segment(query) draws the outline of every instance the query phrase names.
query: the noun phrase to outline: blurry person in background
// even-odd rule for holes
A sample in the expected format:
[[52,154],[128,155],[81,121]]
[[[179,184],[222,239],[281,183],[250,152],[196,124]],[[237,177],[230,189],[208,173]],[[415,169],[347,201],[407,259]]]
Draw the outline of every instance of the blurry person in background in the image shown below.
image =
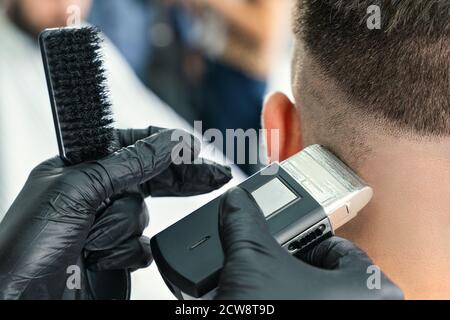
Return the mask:
[[148,87],[176,112],[191,123],[198,118],[192,107],[192,97],[188,78],[182,70],[184,53],[180,34],[176,34],[176,30],[181,33],[186,31],[174,28],[173,16],[174,6],[167,6],[168,0],[93,0],[92,7],[88,20],[93,25],[100,27],[102,31],[121,53],[143,83]]
[[153,18],[150,33],[152,44],[152,56],[151,63],[147,71],[148,84],[149,88],[180,115],[191,124],[199,118],[193,105],[194,92],[193,89],[196,83],[188,74],[184,69],[185,65],[186,49],[184,35],[188,29],[183,26],[178,27],[177,17],[180,6],[175,6],[172,0],[152,1]]
[[[182,0],[175,2],[183,4],[191,18],[191,32],[188,37],[191,46],[201,52],[204,60],[204,73],[200,82],[198,107],[199,117],[203,122],[203,129],[215,128],[225,133],[225,129],[260,129],[261,125],[260,116],[264,97],[267,87],[267,82],[274,60],[287,32],[283,32],[283,26],[289,19],[290,0],[240,0],[234,1],[212,0]],[[241,167],[248,173],[252,173],[258,169],[258,165],[250,162],[247,154],[247,162]],[[187,70],[194,73],[199,71],[194,69],[199,63],[192,59],[187,59]],[[248,152],[256,152],[257,146],[248,146]]]
[[[91,0],[2,0],[0,4],[0,207],[0,221],[25,182],[31,170],[42,161],[56,155],[58,150],[55,135],[44,70],[37,39],[39,32],[48,27],[59,27],[85,20],[88,15],[92,4]],[[116,124],[117,128],[145,128],[150,125],[165,127],[189,128],[185,122],[142,85],[126,62],[109,42],[104,42],[104,55]]]
[[148,84],[147,70],[150,64],[152,56],[152,50],[151,27],[154,16],[152,0],[94,0],[88,21],[92,24],[100,27],[103,32],[114,44],[122,54],[144,84]]

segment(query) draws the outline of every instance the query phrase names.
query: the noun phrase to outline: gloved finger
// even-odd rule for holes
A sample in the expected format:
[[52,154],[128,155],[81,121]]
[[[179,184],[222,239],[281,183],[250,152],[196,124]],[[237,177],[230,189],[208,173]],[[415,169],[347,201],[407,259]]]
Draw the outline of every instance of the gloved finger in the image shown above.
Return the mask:
[[202,162],[198,164],[180,165],[172,165],[162,173],[141,186],[141,188],[145,196],[163,197],[168,196],[191,196],[208,193],[212,191],[220,188],[232,179],[231,167],[221,165],[204,159],[198,159]]
[[43,162],[34,168],[30,174],[30,179],[31,177],[35,177],[37,178],[39,174],[43,176],[47,175],[48,174],[47,170],[54,170],[58,168],[62,168],[67,166],[67,164],[58,156],[57,156]]
[[182,130],[165,130],[144,139],[140,140],[133,145],[122,149],[103,159],[93,162],[99,167],[91,166],[88,173],[94,181],[96,180],[101,182],[97,190],[101,201],[144,183],[157,176],[167,169],[171,163],[182,163],[182,161],[192,161],[198,157],[199,151],[199,142],[193,136]]
[[141,237],[134,237],[119,245],[112,249],[100,251],[87,252],[85,263],[89,270],[95,271],[116,270],[120,270],[124,269],[131,270],[135,270],[148,267],[152,263],[153,259],[150,248],[150,239],[143,236]]
[[335,275],[338,279],[334,279],[336,286],[340,279],[347,279],[341,286],[349,288],[351,283],[348,279],[352,279],[353,284],[364,283],[363,290],[360,298],[365,299],[363,294],[367,293],[367,287],[366,283],[370,273],[370,267],[376,268],[380,273],[380,288],[384,289],[377,292],[381,295],[369,295],[369,298],[388,299],[403,299],[403,292],[383,273],[374,264],[367,254],[350,241],[337,237],[333,237],[324,241],[311,249],[302,256],[303,261],[311,265],[319,268],[338,271]]
[[234,187],[221,197],[219,209],[219,230],[222,247],[226,257],[228,257],[242,250],[249,250],[258,253],[262,253],[275,252],[283,250],[270,233],[266,220],[261,210],[256,202],[248,192],[238,187]]
[[[140,192],[146,197],[151,196],[157,197],[176,196],[191,196],[208,193],[221,187],[230,181],[232,177],[230,168],[204,159],[197,164],[190,164],[172,165],[162,173],[141,186]],[[145,129],[136,129],[116,130],[120,147],[126,147],[133,144],[142,139],[165,130],[164,128],[154,127],[150,127]]]
[[348,268],[360,268],[365,270],[370,266],[374,264],[367,254],[350,241],[337,237],[331,237],[311,249],[300,257],[304,262],[320,268],[332,270],[337,269],[342,270]]
[[147,207],[141,195],[137,194],[131,194],[122,197],[113,201],[106,210],[97,217],[85,243],[84,249],[90,251],[100,251],[112,249],[130,238],[142,235],[149,222],[149,216]]
[[168,129],[163,128],[150,126],[150,127],[143,129],[117,129],[116,132],[118,143],[118,148],[124,148],[134,144],[138,141],[146,138],[163,131]]

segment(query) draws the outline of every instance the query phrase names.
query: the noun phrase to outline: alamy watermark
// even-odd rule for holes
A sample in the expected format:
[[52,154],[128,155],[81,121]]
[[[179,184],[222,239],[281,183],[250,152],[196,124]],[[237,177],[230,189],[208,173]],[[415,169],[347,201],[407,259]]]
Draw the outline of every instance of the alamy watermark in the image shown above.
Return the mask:
[[381,271],[379,267],[375,265],[372,265],[368,267],[366,272],[369,276],[367,279],[366,285],[369,290],[381,290]]
[[66,26],[71,27],[76,27],[81,26],[82,20],[82,11],[80,7],[76,5],[69,5],[66,10],[67,18],[66,22]]
[[66,272],[68,276],[66,282],[66,286],[68,290],[81,290],[81,284],[82,276],[80,267],[77,265],[72,265],[68,267],[67,266]]
[[[228,129],[223,132],[217,129],[209,129],[203,132],[203,125],[201,121],[194,121],[194,132],[201,135],[200,139],[193,139],[191,134],[182,130],[175,130],[172,135],[171,140],[177,142],[181,142],[172,151],[172,162],[177,165],[184,164],[201,164],[204,159],[192,155],[192,152],[196,153],[201,150],[216,161],[228,165],[234,164],[241,165],[267,165],[271,162],[280,161],[280,131],[276,129],[267,130],[263,129],[258,130],[254,129],[242,130],[244,129]],[[270,160],[267,154],[266,144],[270,144]],[[275,174],[278,172],[269,172],[265,174]]]
[[382,22],[381,9],[378,5],[370,5],[367,9],[367,14],[369,15],[366,22],[367,22],[367,28],[370,30],[380,30]]

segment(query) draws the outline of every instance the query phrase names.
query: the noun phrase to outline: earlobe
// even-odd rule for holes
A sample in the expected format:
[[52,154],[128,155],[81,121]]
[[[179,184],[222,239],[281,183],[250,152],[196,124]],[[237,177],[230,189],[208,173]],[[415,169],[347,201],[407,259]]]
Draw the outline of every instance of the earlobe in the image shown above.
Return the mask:
[[266,130],[266,139],[268,151],[268,156],[271,162],[278,161],[282,161],[299,152],[302,148],[303,144],[302,139],[300,119],[300,112],[287,96],[278,92],[270,95],[266,100],[263,112],[263,125]]

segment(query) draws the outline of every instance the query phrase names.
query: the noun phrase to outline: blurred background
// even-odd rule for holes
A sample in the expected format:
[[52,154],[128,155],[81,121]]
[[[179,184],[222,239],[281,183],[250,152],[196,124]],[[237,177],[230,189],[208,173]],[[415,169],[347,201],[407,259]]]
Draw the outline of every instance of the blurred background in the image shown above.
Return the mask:
[[[202,129],[216,128],[223,132],[227,129],[260,129],[262,105],[267,92],[278,90],[290,94],[290,59],[292,47],[290,32],[291,0],[0,0],[0,220],[6,212],[34,166],[57,154],[57,149],[43,67],[37,42],[38,33],[46,28],[89,23],[100,27],[105,36],[104,56],[117,127],[145,127],[151,125],[192,130],[194,120],[202,120]],[[215,194],[186,199],[150,199],[149,204],[152,224],[147,232],[151,237],[219,194]],[[153,264],[151,268],[133,273],[133,299],[166,299],[172,297]],[[258,170],[261,164],[247,163],[233,167],[235,178],[231,186]],[[249,150],[258,146],[248,145]]]
[[[289,91],[289,67],[290,55],[289,42],[290,0],[102,0],[94,0],[92,9],[88,19],[90,23],[100,26],[106,35],[120,51],[141,81],[170,107],[191,124],[196,120],[202,120],[204,131],[214,127],[224,133],[228,129],[260,129],[263,98],[268,91],[278,90]],[[258,165],[247,163],[239,165],[245,173],[251,174],[260,169]]]
[[[142,82],[165,102],[188,121],[203,120],[207,127],[221,128],[253,128],[259,126],[259,114],[263,97],[268,90],[289,85],[288,73],[290,56],[289,48],[290,0],[231,0],[227,1],[213,0],[92,0],[92,8],[88,20],[91,24],[98,25],[119,50]],[[227,116],[227,111],[236,112],[233,117]]]

